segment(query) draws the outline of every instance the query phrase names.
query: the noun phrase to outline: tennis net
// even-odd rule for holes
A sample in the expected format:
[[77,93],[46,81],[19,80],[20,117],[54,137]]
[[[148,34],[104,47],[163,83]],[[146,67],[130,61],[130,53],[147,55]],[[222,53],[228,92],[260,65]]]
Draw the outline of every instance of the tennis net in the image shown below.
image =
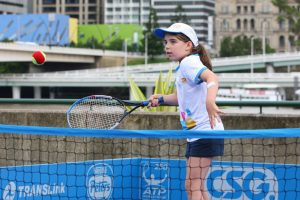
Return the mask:
[[186,162],[185,158],[186,138],[190,137],[213,138],[225,138],[225,147],[224,156],[216,157],[210,167],[205,184],[210,199],[267,199],[272,200],[279,199],[300,199],[300,128],[245,130],[206,131],[158,130],[93,130],[8,125],[0,125],[0,169],[1,173],[0,182],[0,191],[1,199],[7,200],[22,199],[109,199],[146,199],[183,200],[188,198],[185,189]]

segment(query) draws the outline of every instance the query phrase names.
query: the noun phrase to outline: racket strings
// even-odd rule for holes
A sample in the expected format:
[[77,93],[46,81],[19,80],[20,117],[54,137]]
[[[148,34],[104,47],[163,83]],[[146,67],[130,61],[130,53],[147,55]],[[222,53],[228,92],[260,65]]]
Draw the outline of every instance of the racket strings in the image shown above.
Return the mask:
[[125,107],[118,101],[114,99],[100,98],[94,99],[87,99],[83,101],[78,103],[72,110],[69,114],[69,122],[72,128],[81,128],[102,129],[109,129],[115,126],[121,119],[125,112]]

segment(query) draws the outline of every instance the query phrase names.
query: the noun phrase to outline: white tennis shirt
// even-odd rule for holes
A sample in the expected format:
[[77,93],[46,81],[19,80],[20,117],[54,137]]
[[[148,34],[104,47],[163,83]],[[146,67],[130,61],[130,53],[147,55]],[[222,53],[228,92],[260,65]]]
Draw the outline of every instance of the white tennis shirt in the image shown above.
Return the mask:
[[[200,79],[200,75],[204,70],[208,70],[203,64],[197,54],[185,57],[180,63],[176,70],[176,85],[177,93],[180,115],[180,121],[183,129],[204,130],[211,130],[209,119],[206,107],[207,85],[204,81]],[[214,128],[216,130],[224,130],[222,122],[216,124]],[[189,142],[199,139],[188,139]]]

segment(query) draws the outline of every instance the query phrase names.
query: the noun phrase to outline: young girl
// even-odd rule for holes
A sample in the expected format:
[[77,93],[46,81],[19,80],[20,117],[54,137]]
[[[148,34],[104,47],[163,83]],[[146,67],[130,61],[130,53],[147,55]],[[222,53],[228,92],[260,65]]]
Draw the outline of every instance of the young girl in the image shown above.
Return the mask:
[[[159,105],[158,98],[162,96],[165,104],[179,105],[180,117],[180,121],[183,129],[194,130],[224,130],[219,114],[223,113],[218,107],[215,102],[218,89],[218,78],[212,71],[212,67],[211,62],[204,47],[199,42],[196,34],[191,26],[181,23],[176,23],[167,28],[159,28],[154,31],[154,35],[164,39],[165,50],[166,54],[170,60],[180,62],[176,70],[176,92],[172,94],[168,95],[155,94],[150,97],[151,106],[155,106]],[[193,139],[188,139],[186,150],[186,190],[189,200],[208,200],[208,195],[205,189],[205,180],[213,157],[223,155],[224,143],[224,139],[202,139],[197,138]]]

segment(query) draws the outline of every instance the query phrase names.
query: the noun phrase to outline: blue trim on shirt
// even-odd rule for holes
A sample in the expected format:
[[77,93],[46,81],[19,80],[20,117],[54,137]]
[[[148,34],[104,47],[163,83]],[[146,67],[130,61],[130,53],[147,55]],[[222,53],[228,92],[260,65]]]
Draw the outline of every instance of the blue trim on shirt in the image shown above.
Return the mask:
[[207,69],[208,68],[204,67],[200,69],[195,78],[194,82],[197,84],[199,84],[203,82],[204,81],[200,78],[200,74],[201,75],[203,71]]
[[179,70],[180,66],[180,65],[176,67],[175,71],[177,72]]

